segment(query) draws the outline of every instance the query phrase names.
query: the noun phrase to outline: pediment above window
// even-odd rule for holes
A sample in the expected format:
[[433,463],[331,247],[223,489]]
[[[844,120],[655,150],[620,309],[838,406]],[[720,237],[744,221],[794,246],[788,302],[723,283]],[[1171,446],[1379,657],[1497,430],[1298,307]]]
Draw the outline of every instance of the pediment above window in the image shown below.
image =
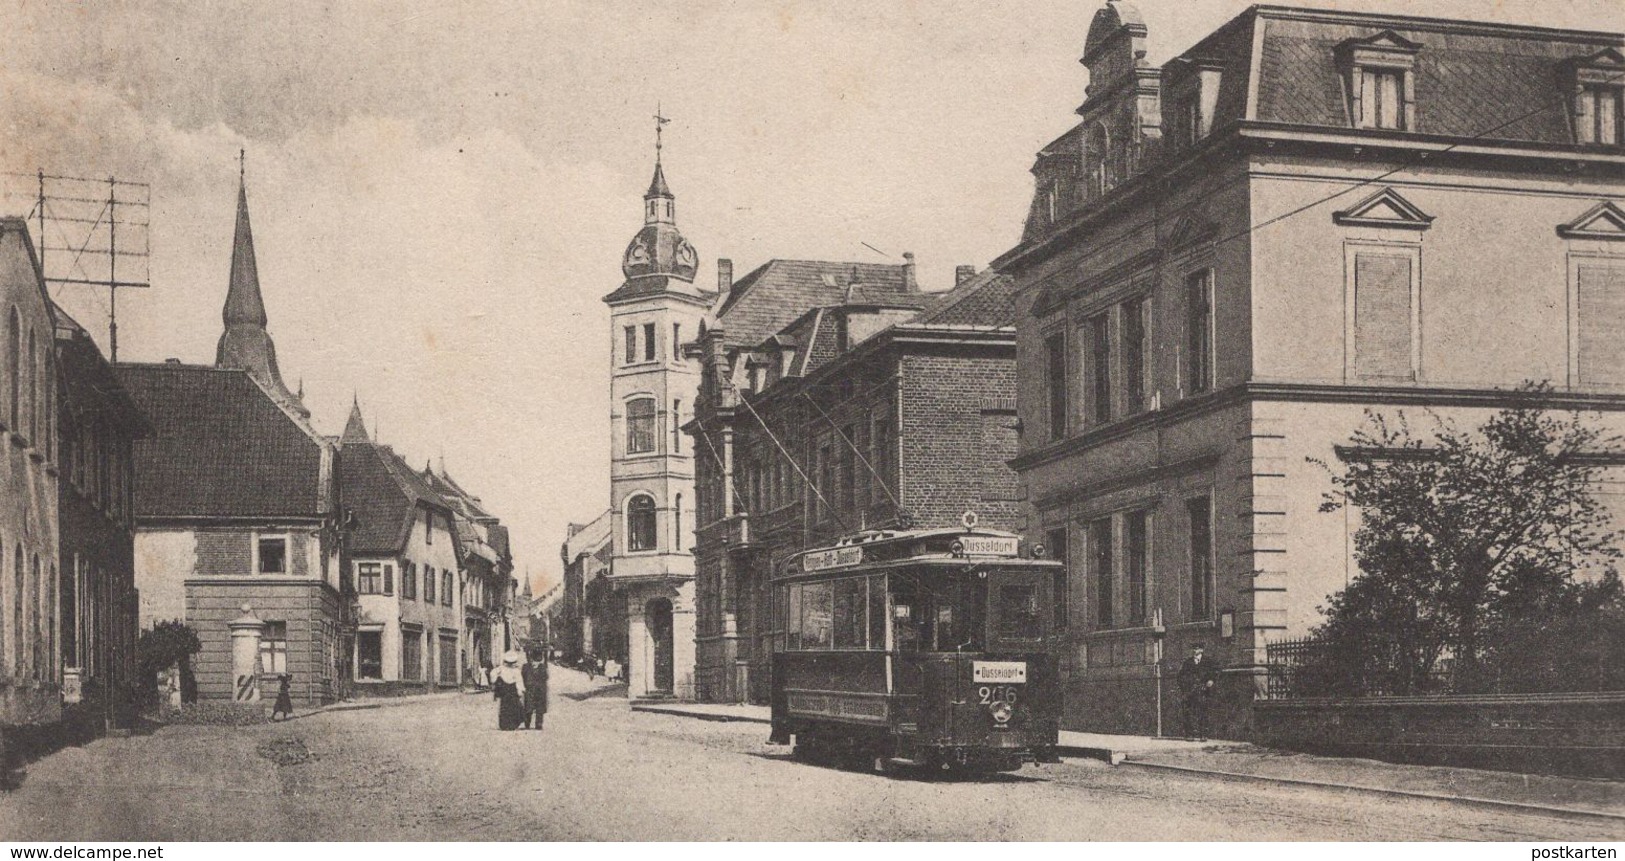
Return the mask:
[[1171,252],[1176,252],[1197,244],[1211,242],[1217,238],[1220,227],[1214,222],[1196,215],[1185,215],[1176,220],[1164,245],[1165,249]]
[[1408,65],[1422,48],[1422,44],[1408,40],[1391,30],[1386,30],[1368,37],[1347,40],[1337,45],[1337,54],[1356,65],[1363,65],[1373,62],[1396,62]]
[[1392,188],[1385,188],[1348,209],[1334,212],[1333,219],[1338,225],[1419,230],[1427,230],[1435,218],[1425,213]]
[[1558,234],[1567,239],[1625,240],[1625,209],[1611,201],[1603,201],[1592,207],[1576,219],[1557,227]]
[[1620,75],[1625,72],[1625,54],[1614,48],[1606,48],[1592,54],[1570,58],[1563,63],[1572,76],[1574,85],[1619,85],[1625,82],[1621,80]]

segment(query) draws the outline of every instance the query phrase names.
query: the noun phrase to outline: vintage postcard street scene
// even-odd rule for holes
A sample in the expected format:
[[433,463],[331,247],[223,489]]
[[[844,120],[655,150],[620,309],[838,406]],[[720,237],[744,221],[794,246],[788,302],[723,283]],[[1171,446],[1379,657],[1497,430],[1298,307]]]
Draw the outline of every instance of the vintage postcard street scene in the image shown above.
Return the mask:
[[1037,0],[1031,3],[626,2],[22,3],[0,10],[0,819],[0,841],[16,847],[233,841],[1501,841],[1541,844],[1556,858],[1625,837],[1625,92],[1625,7],[1616,0]]

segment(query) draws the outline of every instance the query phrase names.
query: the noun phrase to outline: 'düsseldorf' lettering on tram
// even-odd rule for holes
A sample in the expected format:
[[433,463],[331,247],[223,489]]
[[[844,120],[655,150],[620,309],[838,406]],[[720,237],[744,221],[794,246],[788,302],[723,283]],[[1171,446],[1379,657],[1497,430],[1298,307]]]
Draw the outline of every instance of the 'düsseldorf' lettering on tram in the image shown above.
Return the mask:
[[966,514],[966,529],[862,532],[792,558],[773,579],[782,634],[773,659],[772,742],[795,745],[796,755],[811,759],[846,759],[884,767],[901,762],[936,768],[1015,770],[1027,761],[1053,761],[1059,726],[1060,686],[1051,635],[1054,585],[1065,576],[1062,564],[1021,552],[1021,540],[1013,534],[976,528],[973,515]]

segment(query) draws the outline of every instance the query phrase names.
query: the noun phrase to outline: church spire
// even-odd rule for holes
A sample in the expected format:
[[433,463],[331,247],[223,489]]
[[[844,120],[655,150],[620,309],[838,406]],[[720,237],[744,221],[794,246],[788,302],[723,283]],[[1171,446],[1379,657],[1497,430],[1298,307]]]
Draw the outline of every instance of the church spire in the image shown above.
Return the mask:
[[227,327],[246,324],[264,328],[268,322],[258,280],[252,233],[246,198],[245,165],[245,152],[240,151],[240,180],[228,296],[223,311],[223,321]]
[[357,442],[362,443],[370,443],[357,397],[353,399],[352,411],[341,437],[341,445]]
[[303,406],[299,397],[290,392],[281,378],[277,364],[274,345],[266,329],[268,321],[258,280],[252,233],[246,200],[245,153],[240,151],[239,191],[228,293],[222,312],[224,330],[218,343],[216,365],[220,367],[242,369],[271,392],[274,398],[307,417],[310,413]]

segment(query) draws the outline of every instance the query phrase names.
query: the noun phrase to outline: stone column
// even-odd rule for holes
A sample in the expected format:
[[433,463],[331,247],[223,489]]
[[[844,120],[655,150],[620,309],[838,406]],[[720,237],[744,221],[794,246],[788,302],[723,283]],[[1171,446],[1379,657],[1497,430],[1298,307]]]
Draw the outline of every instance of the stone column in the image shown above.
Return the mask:
[[627,623],[628,695],[632,700],[647,695],[652,683],[653,644],[647,629],[645,606],[648,596],[642,589],[632,588],[626,598],[627,606]]
[[233,698],[236,703],[257,703],[261,698],[258,684],[260,644],[265,624],[254,615],[250,604],[244,603],[240,608],[243,615],[227,623],[231,632],[232,646]]

